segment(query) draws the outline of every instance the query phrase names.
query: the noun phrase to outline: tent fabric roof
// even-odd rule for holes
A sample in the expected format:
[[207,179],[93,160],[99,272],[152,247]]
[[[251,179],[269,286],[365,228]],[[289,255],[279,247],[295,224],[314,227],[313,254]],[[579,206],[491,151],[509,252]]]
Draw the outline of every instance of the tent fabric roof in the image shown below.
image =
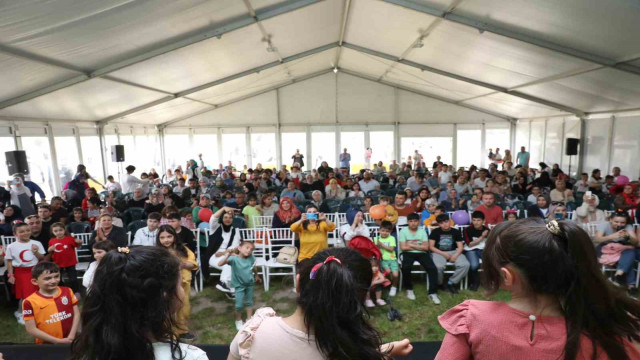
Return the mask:
[[353,75],[410,90],[511,119],[610,112],[640,108],[640,42],[632,35],[640,32],[640,3],[623,0],[600,2],[540,0],[380,0],[184,0],[180,1],[90,0],[27,0],[0,4],[0,83],[9,85],[0,88],[0,116],[6,117],[125,123],[162,126],[328,72],[337,67]]

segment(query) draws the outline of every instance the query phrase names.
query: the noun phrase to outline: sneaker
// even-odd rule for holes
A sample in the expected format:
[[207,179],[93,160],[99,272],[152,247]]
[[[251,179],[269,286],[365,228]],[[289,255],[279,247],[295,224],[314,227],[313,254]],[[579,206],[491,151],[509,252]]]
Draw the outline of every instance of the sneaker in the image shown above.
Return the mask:
[[479,284],[473,283],[475,284],[471,284],[469,287],[470,290],[473,291],[477,291],[479,287]]
[[415,300],[416,298],[413,290],[407,290],[406,293],[406,297],[410,300]]
[[226,284],[222,282],[218,282],[217,286],[216,284],[216,289],[218,289],[218,290],[226,293],[230,293],[232,292]]
[[14,312],[14,316],[16,319],[20,319],[22,316],[22,312],[20,311],[16,311]]
[[226,298],[230,300],[235,300],[235,294],[231,293],[225,293]]
[[369,308],[371,308],[375,307],[375,305],[371,299],[366,299],[365,302],[365,306]]
[[388,304],[382,299],[377,299],[376,302],[376,304],[380,306],[384,306]]
[[453,284],[448,283],[446,286],[448,291],[453,294],[458,294],[458,291],[455,285]]
[[397,292],[397,288],[392,286],[390,289],[389,296],[393,297],[396,296]]
[[184,342],[191,342],[195,340],[195,336],[192,334],[188,332],[189,333],[180,334],[180,340]]
[[243,321],[241,320],[237,320],[236,322],[235,320],[235,324],[236,330],[240,331],[242,329],[243,325]]
[[441,303],[441,302],[437,294],[429,294],[429,299],[436,305],[440,305]]
[[627,286],[626,281],[626,276],[623,274],[619,274],[621,275],[615,275],[614,279],[614,283],[618,285],[619,286],[625,287]]
[[17,320],[17,322],[21,325],[25,325],[25,322],[22,316],[22,314]]

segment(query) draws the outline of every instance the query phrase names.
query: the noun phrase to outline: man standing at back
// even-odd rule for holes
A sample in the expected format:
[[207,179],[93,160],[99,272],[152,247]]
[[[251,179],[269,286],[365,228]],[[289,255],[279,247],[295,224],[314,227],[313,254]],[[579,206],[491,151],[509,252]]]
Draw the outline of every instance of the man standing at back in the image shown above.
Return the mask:
[[123,193],[132,193],[138,185],[148,185],[149,180],[142,180],[132,175],[136,170],[135,166],[130,165],[125,168],[127,174],[122,178],[121,185]]
[[350,163],[351,157],[349,153],[347,152],[347,148],[344,148],[343,152],[340,156],[339,161],[340,159],[340,168],[345,169],[348,171],[350,170]]
[[503,217],[502,208],[496,205],[495,204],[495,194],[491,192],[485,192],[482,196],[482,205],[479,206],[474,210],[482,212],[485,216],[485,225],[495,225],[503,221]]
[[522,146],[520,151],[517,155],[517,164],[523,167],[527,168],[529,167],[530,153],[526,151],[524,146]]

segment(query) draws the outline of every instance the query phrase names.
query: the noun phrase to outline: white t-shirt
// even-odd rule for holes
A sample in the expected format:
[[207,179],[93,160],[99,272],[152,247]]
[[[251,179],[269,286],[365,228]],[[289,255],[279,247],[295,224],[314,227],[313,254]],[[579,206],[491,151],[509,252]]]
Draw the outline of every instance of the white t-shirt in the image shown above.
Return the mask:
[[122,192],[122,188],[120,184],[119,183],[114,181],[115,182],[107,182],[106,186],[106,190],[110,192],[114,191],[118,191]]
[[484,189],[485,185],[486,187],[486,183],[488,179],[489,178],[485,178],[485,180],[483,180],[480,178],[476,178],[473,183],[473,187],[476,188],[480,188]]
[[88,293],[91,284],[92,284],[96,269],[99,263],[98,261],[94,261],[92,262],[91,262],[88,268],[84,274],[82,280],[82,285],[86,288]]
[[[180,343],[179,346],[182,352],[182,360],[207,360],[209,359],[206,353],[201,349],[194,346],[188,344]],[[173,360],[170,345],[167,343],[153,343],[154,355],[156,360]]]
[[372,179],[371,178],[369,182],[365,182],[364,180],[359,180],[359,185],[361,189],[364,193],[367,193],[372,190],[376,190],[377,187],[380,187],[380,183],[376,180]]
[[[324,358],[318,349],[313,336],[309,336],[305,333],[291,327],[280,317],[269,317],[264,319],[256,331],[251,346],[249,359],[254,360],[269,360],[273,359],[284,360],[324,360]],[[236,336],[230,346],[230,355],[235,359],[240,359],[238,337]]]
[[443,185],[450,181],[452,174],[449,172],[447,172],[443,171],[438,174],[439,183]]
[[154,231],[150,231],[148,227],[144,227],[136,231],[132,245],[153,246],[156,244],[156,237],[158,233],[158,228]]
[[47,253],[46,252],[42,244],[38,241],[34,240],[30,240],[27,242],[23,242],[17,241],[12,243],[7,246],[5,258],[8,260],[12,260],[12,267],[32,267],[38,264],[39,261],[32,251],[32,246],[35,245],[38,247],[38,252],[43,255]]

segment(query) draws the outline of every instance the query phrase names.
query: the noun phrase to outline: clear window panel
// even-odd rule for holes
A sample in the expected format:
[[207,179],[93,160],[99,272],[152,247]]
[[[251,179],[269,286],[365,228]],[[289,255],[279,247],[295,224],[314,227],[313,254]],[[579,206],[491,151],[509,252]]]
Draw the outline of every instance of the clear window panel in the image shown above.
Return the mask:
[[193,149],[195,154],[202,154],[203,161],[205,166],[210,170],[217,169],[219,164],[218,151],[218,145],[217,134],[193,134]]
[[228,161],[232,161],[233,166],[238,170],[242,170],[244,166],[247,162],[246,151],[246,136],[243,132],[238,134],[223,134],[222,137],[223,153],[223,157],[224,165],[227,165]]
[[276,138],[275,133],[251,133],[251,146],[252,166],[255,168],[259,162],[263,168],[271,168],[276,167],[277,163],[276,156]]
[[160,148],[155,134],[150,134],[146,135],[135,135],[135,151],[132,157],[136,163],[143,167],[146,171],[152,168],[156,170],[159,174],[162,172],[161,165],[161,159]]
[[292,157],[296,152],[296,150],[300,150],[300,153],[304,156],[305,164],[305,168],[308,169],[312,168],[314,164],[308,158],[308,154],[306,154],[306,132],[292,132],[290,133],[281,133],[282,164],[290,168],[293,163]]
[[327,161],[330,167],[336,167],[335,140],[335,132],[312,132],[312,149],[313,159],[312,168],[318,168],[323,161]]
[[[500,153],[504,158],[505,148],[511,150],[510,141],[510,129],[485,129],[485,146],[487,149],[493,149],[495,153],[496,148],[500,148]],[[485,157],[488,162],[488,153]],[[511,151],[513,159],[513,151]]]
[[167,134],[165,137],[165,146],[167,166],[174,170],[180,166],[185,170],[186,162],[191,159],[189,149],[189,136],[186,134]]
[[[462,129],[457,131],[457,160],[456,165],[459,167],[463,167],[468,168],[472,165],[481,166],[482,158],[483,156],[481,152],[481,129]],[[433,165],[430,162],[428,166]]]
[[77,166],[80,162],[78,155],[76,138],[72,136],[63,136],[59,137],[55,137],[54,141],[58,162],[58,166],[60,181],[60,183],[63,187],[67,182],[72,180],[77,168]]
[[22,147],[26,150],[27,160],[29,164],[30,179],[41,187],[49,199],[53,196],[55,185],[53,178],[51,151],[47,137],[22,137]]
[[120,170],[120,165],[112,160],[111,151],[113,145],[118,145],[117,135],[105,135],[105,145],[106,149],[105,156],[107,164],[107,170],[108,174],[114,177],[118,182],[119,176],[119,172],[122,176],[122,170]]
[[[105,180],[103,176],[102,161],[100,150],[99,136],[81,136],[80,139],[83,158],[83,164],[87,169],[88,173],[95,179],[99,181],[103,184]],[[111,161],[110,155],[106,160],[109,162]]]
[[0,140],[0,183],[4,184],[6,180],[9,176],[8,170],[6,165],[6,161],[5,152],[12,151],[16,150],[15,145],[15,140],[11,137],[2,137]]
[[538,163],[543,161],[543,156],[544,148],[543,150],[544,142],[543,143],[544,135],[544,122],[531,122],[531,128],[530,149],[526,150],[530,152],[530,158],[529,167],[537,168],[539,167]]
[[365,168],[365,147],[364,132],[341,132],[340,135],[341,149],[341,153],[345,147],[347,151],[351,156],[351,160],[350,164],[351,166],[350,173],[358,173],[361,169]]
[[[451,137],[403,137],[401,140],[401,149],[403,156],[401,161],[406,161],[408,156],[413,156],[415,150],[418,150],[421,155],[423,156],[425,164],[430,167],[436,159],[437,156],[441,156],[441,161],[446,164],[452,164],[452,144],[453,142]],[[415,169],[415,164],[412,165]]]
[[371,159],[372,165],[382,161],[386,168],[388,169],[391,163],[395,158],[394,154],[395,140],[393,131],[370,131],[369,135],[370,141],[370,146],[372,150],[372,157]]

